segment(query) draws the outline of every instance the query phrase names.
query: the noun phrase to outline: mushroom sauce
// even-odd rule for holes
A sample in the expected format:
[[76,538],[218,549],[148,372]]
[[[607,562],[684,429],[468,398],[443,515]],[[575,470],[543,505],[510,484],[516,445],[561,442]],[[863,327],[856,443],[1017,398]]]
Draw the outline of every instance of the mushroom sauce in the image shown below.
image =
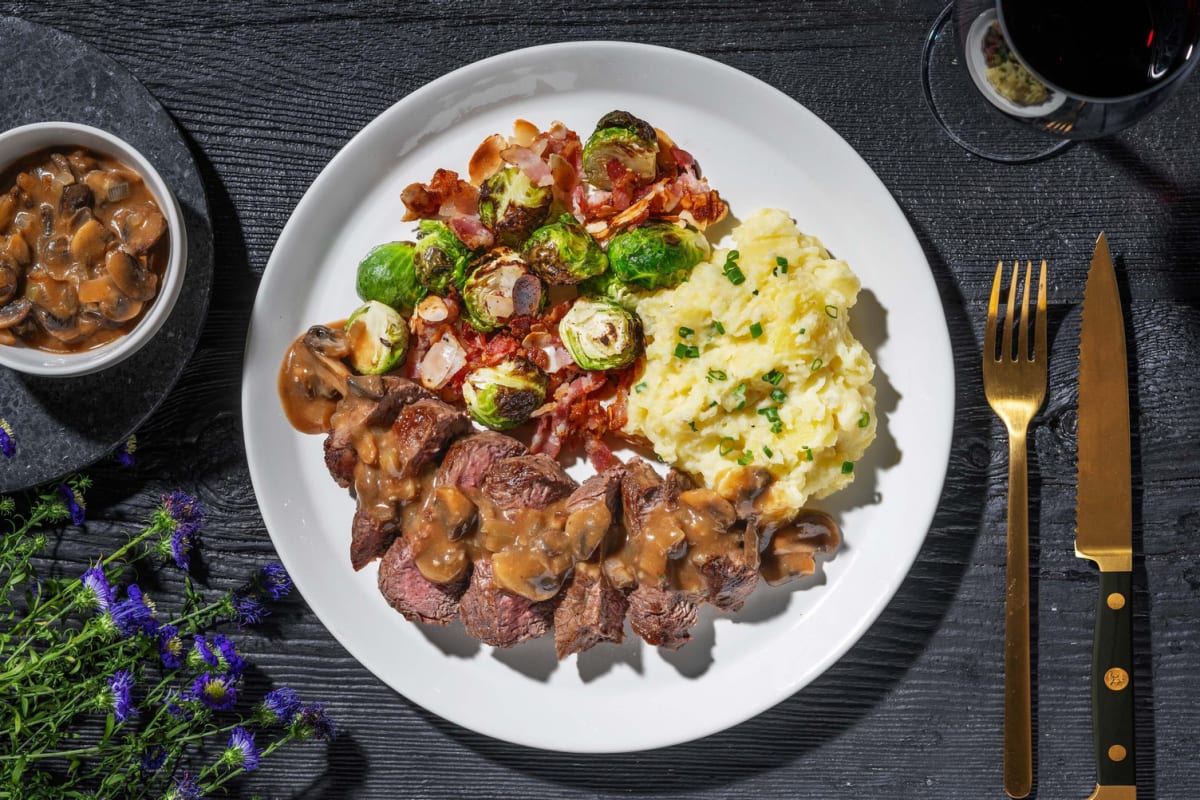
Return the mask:
[[20,345],[53,352],[78,352],[101,346],[132,330],[155,299],[167,260],[167,221],[141,175],[113,158],[84,149],[66,151],[51,149],[28,155],[5,170],[0,182],[0,345]]

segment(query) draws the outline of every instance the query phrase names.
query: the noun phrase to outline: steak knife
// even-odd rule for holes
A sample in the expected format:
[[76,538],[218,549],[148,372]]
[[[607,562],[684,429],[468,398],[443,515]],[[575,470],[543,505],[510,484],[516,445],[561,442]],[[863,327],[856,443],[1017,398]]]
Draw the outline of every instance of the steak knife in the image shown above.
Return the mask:
[[1132,560],[1132,513],[1129,403],[1124,317],[1108,242],[1102,232],[1098,239],[1087,280],[1083,302],[1078,395],[1078,475],[1076,555],[1095,562],[1099,568],[1099,598],[1097,606],[1092,671],[1093,729],[1097,767],[1097,788],[1088,800],[1135,800],[1131,582]]

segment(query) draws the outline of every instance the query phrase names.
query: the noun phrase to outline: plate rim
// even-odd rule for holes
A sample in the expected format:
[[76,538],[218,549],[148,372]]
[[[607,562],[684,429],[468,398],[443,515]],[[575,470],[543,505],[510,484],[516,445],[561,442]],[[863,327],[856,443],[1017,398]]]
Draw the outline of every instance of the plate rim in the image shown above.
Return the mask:
[[528,747],[561,752],[594,754],[636,752],[685,743],[734,727],[793,696],[839,661],[877,620],[909,573],[930,531],[945,488],[956,415],[957,378],[944,306],[929,260],[903,210],[872,167],[837,131],[796,99],[763,80],[724,63],[698,54],[658,45],[614,40],[581,40],[538,45],[500,53],[461,66],[426,83],[388,106],[359,130],[333,156],[298,201],[280,233],[267,264],[253,305],[243,358],[242,407],[243,434],[252,486],[263,520],[278,551],[270,520],[275,515],[263,501],[257,474],[263,468],[254,452],[248,416],[254,393],[248,367],[253,356],[257,326],[268,324],[263,298],[271,280],[282,272],[276,265],[281,245],[300,224],[298,211],[312,204],[311,198],[322,192],[343,163],[350,159],[354,145],[370,137],[402,108],[419,103],[448,84],[485,70],[502,70],[528,59],[550,58],[567,49],[578,55],[581,48],[614,51],[634,51],[655,58],[683,59],[706,69],[716,69],[737,80],[750,81],[794,107],[811,122],[824,129],[831,143],[844,150],[844,155],[859,162],[865,171],[855,177],[866,180],[881,199],[885,197],[913,251],[919,253],[925,269],[911,279],[922,280],[942,309],[936,335],[929,335],[931,348],[935,346],[948,368],[945,403],[948,419],[936,461],[940,468],[930,507],[919,509],[925,530],[904,555],[903,568],[892,571],[883,592],[879,592],[854,624],[846,627],[839,641],[808,667],[805,675],[757,701],[739,704],[739,713],[723,716],[714,722],[692,719],[695,724],[685,735],[643,736],[639,741],[609,743],[552,741],[550,737],[524,736],[461,714],[433,708],[415,699],[365,663],[353,639],[310,605],[315,616],[360,665],[407,700],[456,725],[504,741]]

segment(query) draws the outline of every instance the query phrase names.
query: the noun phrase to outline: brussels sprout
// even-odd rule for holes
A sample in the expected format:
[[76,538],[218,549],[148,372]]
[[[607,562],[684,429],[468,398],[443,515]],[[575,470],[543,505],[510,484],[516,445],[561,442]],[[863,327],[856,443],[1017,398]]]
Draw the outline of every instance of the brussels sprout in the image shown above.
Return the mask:
[[524,246],[524,254],[534,272],[551,284],[562,285],[574,284],[604,272],[608,266],[608,260],[603,250],[582,225],[571,214],[564,214],[558,221],[544,226],[534,231]]
[[404,318],[393,308],[381,302],[372,300],[354,311],[347,320],[345,328],[350,351],[349,356],[352,367],[360,374],[380,374],[388,372],[401,364],[406,356],[408,347],[408,327]]
[[613,111],[603,116],[583,148],[583,167],[588,180],[595,186],[607,190],[612,188],[608,167],[609,161],[616,160],[624,169],[636,174],[641,182],[646,183],[653,181],[657,173],[658,137],[653,127],[646,122],[624,111]]
[[358,265],[356,283],[357,295],[364,301],[378,301],[406,314],[411,314],[415,306],[428,292],[417,275],[414,264],[414,253],[415,245],[411,242],[391,242],[374,247]]
[[701,232],[665,222],[650,222],[615,236],[608,246],[608,258],[614,275],[626,283],[645,289],[670,288],[686,279],[694,266],[709,255],[710,245]]
[[541,187],[535,186],[526,174],[518,167],[510,166],[499,171],[486,180],[480,188],[479,209],[480,219],[494,233],[497,243],[517,248],[547,218],[553,198],[551,186]]
[[604,299],[615,303],[629,311],[635,311],[642,294],[638,288],[626,284],[617,278],[611,269],[606,272],[588,279],[580,283],[577,288],[581,296]]
[[512,316],[537,314],[546,303],[546,291],[541,281],[529,271],[528,266],[519,253],[506,247],[497,247],[475,262],[463,289],[463,294],[468,322],[480,332],[489,332],[499,327]]
[[465,278],[466,268],[473,256],[472,252],[445,223],[435,220],[422,220],[419,224],[419,237],[415,246],[414,261],[417,277],[428,291],[444,296],[451,284],[461,290]]
[[636,359],[640,349],[640,326],[637,317],[611,301],[578,298],[559,323],[559,336],[574,360],[581,368],[588,370],[618,369],[629,365]]
[[494,366],[485,366],[474,369],[466,377],[462,387],[463,397],[471,416],[480,423],[495,430],[506,430],[526,421],[545,400],[548,384],[548,377],[539,367],[526,359],[518,356],[512,356]]

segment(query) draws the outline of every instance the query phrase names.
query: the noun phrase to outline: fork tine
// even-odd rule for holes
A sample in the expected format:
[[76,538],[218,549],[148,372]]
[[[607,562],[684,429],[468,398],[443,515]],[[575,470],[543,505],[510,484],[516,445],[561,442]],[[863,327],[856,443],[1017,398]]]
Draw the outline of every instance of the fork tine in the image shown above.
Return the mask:
[[1017,284],[1019,276],[1019,261],[1015,261],[1007,299],[1006,315],[1002,343],[1002,360],[1013,360],[1013,334]]
[[1047,356],[1047,343],[1046,314],[1047,304],[1046,297],[1047,293],[1046,286],[1046,260],[1041,260],[1040,276],[1038,286],[1035,340],[1035,360],[1042,363],[1045,370]]
[[1017,361],[1026,361],[1030,358],[1028,345],[1029,331],[1029,309],[1030,287],[1032,272],[1032,262],[1027,260],[1027,265],[1022,295],[1020,320],[1018,334],[1018,340]]
[[1003,270],[1003,261],[999,261],[996,270],[992,289],[989,301],[985,331],[984,358],[985,362],[996,360],[996,334],[998,322],[998,310],[1001,282]]

